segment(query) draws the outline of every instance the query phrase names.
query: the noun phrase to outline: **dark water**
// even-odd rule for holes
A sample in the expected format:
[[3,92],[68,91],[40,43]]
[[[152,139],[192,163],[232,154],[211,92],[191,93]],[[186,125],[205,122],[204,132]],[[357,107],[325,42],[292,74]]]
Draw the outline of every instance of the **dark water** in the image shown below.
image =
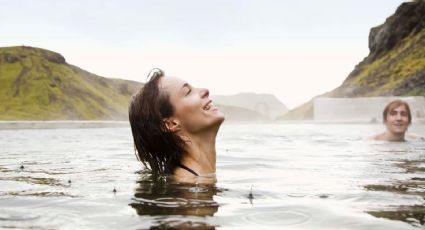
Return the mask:
[[[275,228],[300,229],[424,229],[425,201],[425,142],[393,143],[366,141],[365,138],[383,129],[380,125],[269,124],[224,124],[218,138],[217,185],[178,184],[169,178],[155,178],[135,160],[129,128],[6,130],[0,130],[0,228],[37,229],[141,229],[182,228],[205,229],[235,228],[270,229]],[[425,135],[425,125],[413,125],[412,132]]]

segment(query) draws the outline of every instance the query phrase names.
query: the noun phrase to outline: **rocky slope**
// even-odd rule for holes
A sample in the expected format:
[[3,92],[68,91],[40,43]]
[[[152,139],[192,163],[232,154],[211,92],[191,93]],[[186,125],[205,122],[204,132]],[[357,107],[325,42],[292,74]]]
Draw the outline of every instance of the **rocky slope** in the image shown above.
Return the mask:
[[[406,2],[401,4],[393,15],[386,19],[385,23],[371,29],[369,36],[369,45],[370,53],[364,60],[359,63],[340,86],[332,91],[316,97],[358,97],[381,96],[425,96],[425,0],[416,0],[418,1]],[[313,119],[313,99],[291,111],[279,118],[283,119]]]
[[8,47],[0,48],[0,120],[118,120],[127,120],[128,102],[131,96],[142,84],[137,82],[117,79],[109,79],[92,74],[75,66],[68,64],[63,56],[54,52],[37,48],[22,46],[18,47]]

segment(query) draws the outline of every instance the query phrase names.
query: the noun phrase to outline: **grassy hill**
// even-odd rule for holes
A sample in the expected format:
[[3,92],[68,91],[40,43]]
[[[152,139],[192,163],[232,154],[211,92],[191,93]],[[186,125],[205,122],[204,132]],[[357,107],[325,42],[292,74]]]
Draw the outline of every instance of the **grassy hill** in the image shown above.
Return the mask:
[[[142,85],[142,83],[125,80],[104,78],[88,72],[67,63],[62,55],[48,50],[30,47],[22,46],[18,47],[6,47],[0,48],[0,120],[128,120],[128,104],[131,97]],[[262,121],[270,119],[257,112],[231,105],[218,105],[225,115],[227,121]]]
[[72,119],[79,120],[127,120],[128,102],[131,96],[142,84],[137,82],[117,79],[110,79],[98,76],[66,63],[65,58],[58,53],[38,48],[22,46],[18,47],[8,47],[0,48],[0,120],[68,120]]
[[[398,8],[395,13],[386,20],[384,24],[371,29],[369,37],[369,45],[370,53],[364,60],[359,63],[340,86],[332,91],[316,97],[359,97],[382,96],[425,96],[425,1],[421,0],[416,1],[402,3]],[[290,111],[279,119],[313,119],[313,99],[308,102]]]

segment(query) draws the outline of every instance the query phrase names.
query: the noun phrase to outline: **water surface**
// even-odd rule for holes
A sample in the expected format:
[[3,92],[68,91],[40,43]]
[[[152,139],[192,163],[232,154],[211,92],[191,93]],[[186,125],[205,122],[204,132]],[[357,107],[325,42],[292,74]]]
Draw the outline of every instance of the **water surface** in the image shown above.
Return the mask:
[[[383,130],[382,125],[302,124],[224,124],[220,131],[217,143],[217,184],[211,186],[203,185],[179,184],[163,178],[155,178],[135,160],[129,127],[62,129],[0,130],[0,228],[63,229],[138,229],[161,228],[191,228],[208,229],[245,228],[336,229],[415,229],[424,227],[425,203],[425,142],[390,143],[364,140],[369,136]],[[413,124],[412,132],[425,135],[425,126]]]

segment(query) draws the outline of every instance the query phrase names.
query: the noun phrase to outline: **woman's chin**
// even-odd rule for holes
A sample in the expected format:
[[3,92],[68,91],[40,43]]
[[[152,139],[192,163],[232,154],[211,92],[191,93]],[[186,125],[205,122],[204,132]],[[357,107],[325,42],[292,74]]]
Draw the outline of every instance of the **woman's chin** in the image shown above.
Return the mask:
[[214,108],[216,109],[206,111],[206,114],[209,116],[214,118],[218,122],[222,123],[225,119],[225,117],[223,113],[217,108]]
[[224,122],[225,118],[224,114],[220,111],[218,109],[217,114],[217,119],[219,123],[220,124]]

